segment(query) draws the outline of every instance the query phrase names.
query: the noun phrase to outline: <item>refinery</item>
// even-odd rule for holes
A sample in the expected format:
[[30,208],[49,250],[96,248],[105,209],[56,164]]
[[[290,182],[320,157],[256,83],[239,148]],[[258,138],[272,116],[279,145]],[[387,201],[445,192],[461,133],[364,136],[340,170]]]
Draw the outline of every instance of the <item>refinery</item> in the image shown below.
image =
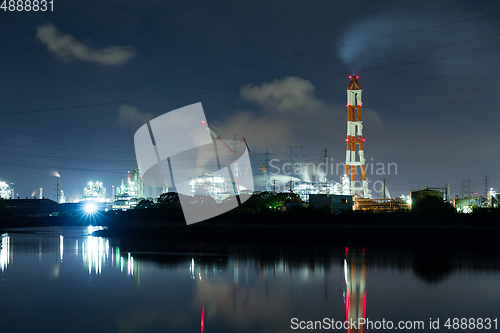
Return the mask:
[[[347,89],[347,121],[345,163],[338,163],[335,167],[343,169],[338,181],[328,180],[328,161],[326,147],[322,163],[317,166],[304,162],[304,147],[291,145],[286,150],[287,162],[282,164],[282,173],[270,173],[270,169],[281,170],[270,162],[266,149],[265,160],[259,165],[256,179],[263,180],[256,185],[262,189],[254,192],[244,187],[239,180],[239,172],[236,156],[242,154],[239,150],[242,146],[249,151],[245,138],[236,139],[236,135],[231,134],[231,139],[224,140],[216,132],[217,128],[210,126],[203,120],[200,124],[213,136],[214,144],[218,143],[234,163],[230,177],[218,173],[204,172],[188,179],[188,190],[183,193],[192,196],[210,196],[217,204],[234,195],[268,192],[273,193],[292,193],[297,195],[303,203],[308,204],[337,206],[349,210],[390,210],[411,209],[412,200],[418,197],[429,195],[437,196],[452,204],[458,212],[467,213],[478,207],[497,207],[500,199],[497,192],[492,188],[485,190],[485,196],[470,193],[451,199],[450,188],[423,188],[397,198],[391,197],[384,181],[380,181],[381,187],[377,194],[381,194],[382,198],[374,198],[367,177],[367,168],[364,149],[365,141],[363,135],[362,104],[362,89],[357,76],[349,76],[349,83]],[[61,176],[56,172],[56,188],[55,203],[60,204],[70,203],[91,204],[99,210],[124,210],[133,209],[143,200],[156,203],[160,196],[146,198],[144,194],[145,187],[140,170],[140,160],[128,173],[118,186],[106,186],[100,181],[90,181],[83,189],[81,198],[68,200],[61,188]],[[0,199],[16,199],[14,184],[0,179]],[[167,172],[161,193],[178,192],[173,180]],[[39,188],[39,199],[44,199],[43,188]],[[219,155],[224,153],[219,151],[217,156],[220,170]],[[361,179],[355,179],[358,174]]]

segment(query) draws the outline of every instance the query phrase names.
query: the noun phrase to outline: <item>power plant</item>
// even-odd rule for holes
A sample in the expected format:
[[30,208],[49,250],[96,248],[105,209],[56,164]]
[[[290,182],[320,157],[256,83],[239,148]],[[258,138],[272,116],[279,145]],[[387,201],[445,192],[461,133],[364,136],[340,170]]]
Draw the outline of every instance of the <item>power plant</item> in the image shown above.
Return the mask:
[[[362,133],[363,126],[362,117],[362,90],[358,80],[359,76],[349,76],[350,81],[347,88],[347,136],[345,140],[346,144],[345,170],[342,177],[339,182],[327,180],[328,169],[327,164],[326,147],[325,152],[324,170],[313,170],[313,175],[317,177],[315,183],[310,180],[308,165],[303,163],[303,157],[302,153],[305,149],[302,145],[298,146],[291,146],[287,150],[290,180],[286,185],[284,191],[289,191],[298,194],[303,201],[309,201],[309,195],[316,194],[348,195],[366,199],[371,198],[371,192],[368,188],[368,182],[366,176],[364,149],[364,144],[365,140]],[[264,189],[271,188],[270,183],[274,181],[269,176],[266,156],[266,165],[261,164],[260,169],[264,176]],[[361,180],[356,180],[356,167],[360,168]]]
[[[326,147],[317,164],[305,162],[305,146],[291,144],[286,150],[286,162],[278,166],[270,163],[268,150],[264,153],[265,159],[259,166],[262,176],[262,192],[286,192],[298,195],[302,201],[317,205],[329,205],[333,211],[344,210],[348,206],[358,210],[384,210],[407,209],[411,208],[411,198],[386,198],[385,179],[376,181],[382,184],[382,199],[374,199],[368,185],[366,160],[364,152],[365,140],[363,132],[362,109],[362,89],[357,76],[351,75],[347,87],[346,106],[347,110],[345,163],[336,163],[334,174],[333,162],[330,166]],[[186,188],[183,192],[177,190],[173,177],[169,159],[170,172],[159,175],[166,180],[160,193],[177,192],[193,196],[200,195],[210,196],[219,204],[232,195],[243,193],[251,194],[250,190],[244,187],[242,182],[244,175],[236,162],[238,156],[249,150],[246,139],[209,125],[204,121],[200,122],[200,131],[207,130],[211,136],[219,170],[223,161],[232,166],[225,175],[219,172],[203,172],[195,176],[185,177],[183,183]],[[102,182],[90,181],[84,189],[81,199],[70,200],[74,203],[96,203],[103,208],[124,210],[134,208],[144,197],[144,187],[139,160],[133,168],[132,172],[128,171],[126,180],[122,180],[119,186],[113,186],[113,194],[109,196]],[[485,199],[462,194],[463,199],[456,198],[454,204],[459,212],[469,211],[474,207],[483,207],[486,199],[489,207],[496,207],[500,201],[497,194],[492,188],[489,192],[485,179]],[[14,199],[14,184],[0,180],[0,199]],[[66,200],[61,185],[61,176],[56,172],[56,191],[55,198],[57,204],[64,204]],[[43,188],[39,187],[39,198],[43,199]],[[338,176],[336,180],[328,179],[329,174]],[[190,156],[184,159],[188,161],[201,156]],[[451,201],[448,193],[443,200]],[[371,169],[373,174],[373,162],[369,162]],[[277,172],[272,173],[273,167]]]

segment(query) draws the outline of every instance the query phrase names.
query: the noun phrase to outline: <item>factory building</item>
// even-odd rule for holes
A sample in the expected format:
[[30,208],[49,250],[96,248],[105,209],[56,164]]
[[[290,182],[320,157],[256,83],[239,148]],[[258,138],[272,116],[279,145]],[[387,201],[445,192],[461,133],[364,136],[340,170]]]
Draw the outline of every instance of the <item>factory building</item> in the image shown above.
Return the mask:
[[14,185],[13,183],[9,183],[2,181],[0,181],[0,198],[3,199],[10,199],[14,198]]
[[482,201],[483,201],[481,197],[469,197],[465,198],[458,198],[454,199],[454,206],[458,213],[470,213],[474,210],[472,209],[478,208],[482,206]]
[[201,175],[195,178],[191,179],[189,183],[190,187],[190,194],[194,196],[195,195],[207,195],[212,197],[218,203],[230,196],[234,195],[234,191],[235,185],[230,179],[223,178],[221,175],[204,172]]
[[91,202],[97,202],[102,203],[106,202],[106,189],[101,182],[95,181],[97,182],[89,182],[88,186],[84,188],[83,193],[82,201]]
[[444,200],[446,200],[447,196],[446,188],[431,188],[427,187],[426,189],[419,190],[410,192],[410,198],[412,203],[416,202],[422,198],[429,196],[435,196],[440,198]]
[[331,213],[337,213],[342,211],[346,211],[353,210],[353,206],[354,204],[352,196],[348,195],[319,194],[310,194],[309,197],[309,205],[318,208],[329,208]]
[[127,181],[122,180],[122,182],[120,186],[116,188],[116,193],[113,199],[112,209],[117,210],[122,210],[133,209],[143,199],[143,184],[138,167],[133,167],[132,172],[128,171]]

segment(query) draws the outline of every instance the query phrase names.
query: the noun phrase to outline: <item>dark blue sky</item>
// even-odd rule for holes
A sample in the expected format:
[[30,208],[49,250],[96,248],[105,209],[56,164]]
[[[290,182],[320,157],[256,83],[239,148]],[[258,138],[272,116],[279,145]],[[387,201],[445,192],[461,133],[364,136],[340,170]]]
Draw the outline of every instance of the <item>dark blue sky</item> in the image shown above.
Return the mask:
[[325,146],[333,163],[342,163],[345,157],[346,114],[345,101],[349,73],[356,73],[363,89],[365,153],[368,162],[387,164],[397,162],[397,174],[382,175],[378,164],[368,176],[372,182],[384,178],[392,195],[399,195],[423,186],[439,187],[450,181],[453,194],[461,194],[461,179],[472,179],[474,192],[484,193],[483,177],[487,173],[490,187],[497,187],[500,144],[498,130],[500,30],[500,3],[496,1],[360,1],[353,3],[334,1],[189,1],[54,1],[54,12],[0,12],[0,179],[15,183],[16,193],[23,197],[38,194],[38,188],[43,187],[45,196],[52,198],[55,193],[55,171],[62,175],[62,187],[68,197],[79,197],[87,181],[100,180],[111,191],[111,185],[118,185],[135,163],[133,134],[148,119],[190,104],[202,102],[208,123],[247,138],[255,175],[259,175],[258,165],[264,161],[263,152],[268,148],[270,157],[286,161],[286,149],[291,143],[306,146],[304,161],[318,164]]

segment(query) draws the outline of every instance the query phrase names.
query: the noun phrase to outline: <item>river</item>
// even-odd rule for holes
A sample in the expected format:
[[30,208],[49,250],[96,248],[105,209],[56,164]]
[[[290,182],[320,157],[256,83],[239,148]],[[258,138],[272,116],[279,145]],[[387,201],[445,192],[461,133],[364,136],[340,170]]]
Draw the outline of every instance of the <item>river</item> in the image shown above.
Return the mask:
[[497,252],[486,249],[391,249],[389,245],[378,248],[352,248],[333,243],[330,247],[292,244],[277,246],[206,244],[178,244],[91,236],[85,228],[26,228],[22,233],[5,232],[1,238],[0,263],[0,320],[1,332],[231,332],[267,332],[272,333],[306,331],[337,331],[350,332],[399,330],[416,331],[472,331],[497,330],[500,307],[498,286],[500,263]]

